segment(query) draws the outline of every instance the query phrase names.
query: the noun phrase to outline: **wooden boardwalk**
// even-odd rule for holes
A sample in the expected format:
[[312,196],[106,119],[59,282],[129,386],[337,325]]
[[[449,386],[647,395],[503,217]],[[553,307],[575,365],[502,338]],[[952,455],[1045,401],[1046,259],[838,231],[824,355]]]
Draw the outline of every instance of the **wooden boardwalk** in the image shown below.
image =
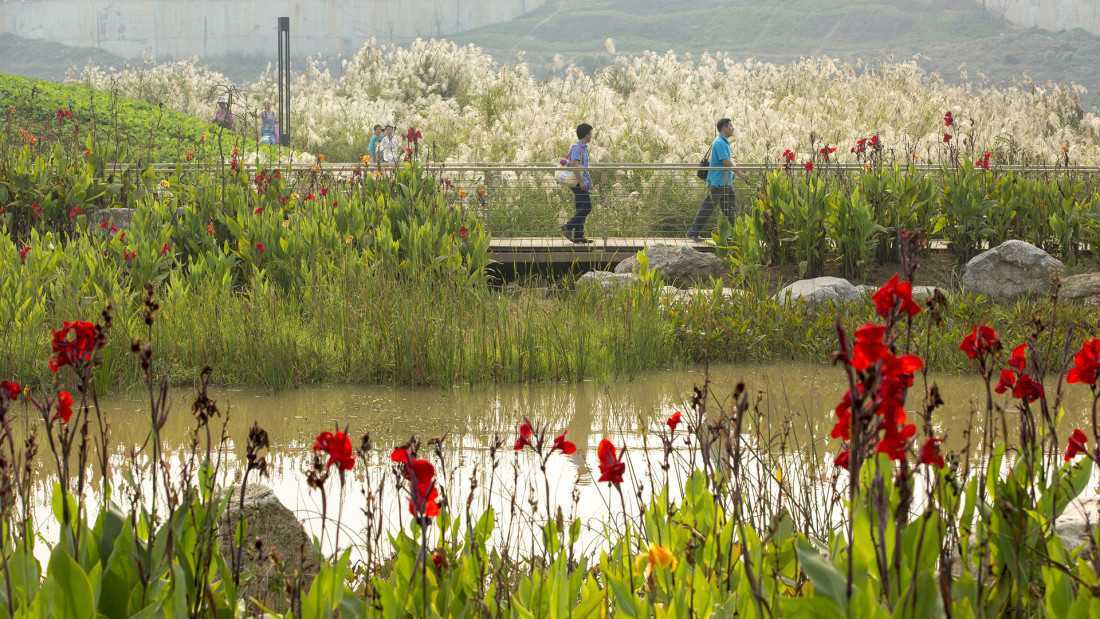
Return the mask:
[[540,265],[598,264],[615,264],[635,255],[640,250],[656,246],[690,247],[703,252],[714,252],[716,247],[706,242],[695,242],[685,238],[593,238],[591,244],[575,244],[561,237],[525,237],[521,238],[494,238],[490,240],[489,254],[491,260],[504,265]]

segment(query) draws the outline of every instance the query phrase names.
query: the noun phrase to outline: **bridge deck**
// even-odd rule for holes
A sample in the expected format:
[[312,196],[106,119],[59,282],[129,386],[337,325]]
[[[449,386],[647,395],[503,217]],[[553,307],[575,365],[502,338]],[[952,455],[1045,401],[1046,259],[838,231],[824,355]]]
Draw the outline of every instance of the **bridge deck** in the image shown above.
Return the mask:
[[684,238],[594,238],[592,244],[575,244],[561,237],[528,237],[524,238],[495,238],[490,241],[489,253],[492,260],[502,264],[560,264],[585,263],[614,264],[633,256],[639,251],[653,246],[685,246],[704,252],[714,252],[715,246],[705,242],[697,242]]

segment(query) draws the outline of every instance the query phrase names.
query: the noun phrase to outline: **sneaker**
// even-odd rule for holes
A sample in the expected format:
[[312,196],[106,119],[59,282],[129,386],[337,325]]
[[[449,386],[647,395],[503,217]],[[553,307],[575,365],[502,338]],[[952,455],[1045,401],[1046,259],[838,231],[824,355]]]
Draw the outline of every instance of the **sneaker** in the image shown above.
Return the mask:
[[575,244],[591,244],[595,241],[582,236],[572,239]]
[[576,239],[570,231],[564,224],[560,228],[561,234],[565,239],[571,242],[575,243]]

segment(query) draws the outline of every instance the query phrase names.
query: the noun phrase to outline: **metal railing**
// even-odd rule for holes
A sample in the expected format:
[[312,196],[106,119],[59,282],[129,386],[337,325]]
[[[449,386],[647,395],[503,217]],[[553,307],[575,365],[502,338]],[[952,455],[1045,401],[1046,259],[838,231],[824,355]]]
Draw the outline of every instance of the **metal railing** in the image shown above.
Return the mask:
[[[560,226],[574,214],[574,194],[556,179],[565,167],[542,164],[457,163],[424,165],[424,169],[440,181],[450,204],[478,215],[494,239],[512,239],[514,243],[545,244],[547,239],[561,239]],[[597,163],[588,168],[593,181],[592,208],[585,227],[586,236],[596,240],[631,239],[633,244],[645,244],[667,239],[684,238],[706,194],[706,184],[696,176],[702,168],[696,164]],[[350,182],[364,174],[392,174],[393,166],[367,166],[349,163],[285,163],[277,166],[291,183]],[[748,209],[756,198],[766,173],[782,168],[774,164],[749,163],[736,165],[735,200],[740,211]],[[1031,175],[1097,177],[1100,167],[1072,166],[997,166],[993,173],[1021,173]],[[188,173],[219,170],[223,165],[206,163],[163,163],[150,165],[157,174]],[[819,167],[816,173],[841,176],[864,171],[864,165],[832,163]],[[943,173],[942,165],[913,165],[908,168],[918,173]],[[137,172],[133,167],[119,165],[108,168],[111,173]],[[720,213],[715,209],[704,235],[716,224]],[[269,165],[242,164],[246,170],[271,169]],[[801,167],[793,167],[791,173],[803,174]]]

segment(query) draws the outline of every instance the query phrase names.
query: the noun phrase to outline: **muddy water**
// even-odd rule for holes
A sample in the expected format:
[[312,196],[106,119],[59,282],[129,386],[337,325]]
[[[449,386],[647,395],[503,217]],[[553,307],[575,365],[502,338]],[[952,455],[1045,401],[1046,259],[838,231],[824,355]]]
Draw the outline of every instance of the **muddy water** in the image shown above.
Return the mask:
[[[341,511],[338,481],[330,479],[327,518],[341,517],[342,543],[358,540],[365,530],[364,493],[382,493],[381,527],[391,529],[409,521],[401,499],[396,493],[387,456],[391,448],[415,435],[422,440],[443,437],[441,483],[452,505],[465,505],[470,494],[475,512],[490,504],[500,513],[516,511],[498,520],[502,527],[545,513],[546,491],[536,458],[529,454],[515,455],[511,449],[518,420],[524,417],[566,433],[579,449],[571,456],[554,455],[547,462],[550,502],[591,521],[593,531],[619,510],[619,497],[604,484],[596,484],[596,445],[604,436],[628,448],[629,474],[648,489],[663,483],[660,442],[648,433],[664,428],[664,420],[675,410],[687,410],[693,387],[705,381],[702,370],[658,372],[620,382],[465,387],[452,390],[329,386],[273,393],[254,390],[216,389],[211,394],[227,418],[229,471],[242,456],[249,426],[255,421],[270,434],[273,467],[269,479],[263,480],[289,508],[296,512],[313,534],[320,534],[322,505],[319,493],[305,483],[313,438],[321,431],[347,425],[355,443],[368,431],[375,450],[368,464],[348,479]],[[785,364],[768,366],[711,368],[712,411],[728,400],[737,383],[743,380],[757,405],[750,417],[755,440],[807,459],[830,461],[838,446],[827,438],[833,423],[832,409],[845,389],[840,370],[819,365]],[[137,474],[146,460],[128,457],[129,450],[146,442],[149,426],[147,397],[137,393],[107,399],[102,405],[111,425],[113,478],[125,471]],[[935,379],[947,404],[936,412],[936,433],[948,436],[948,449],[963,449],[967,430],[975,426],[971,403],[984,401],[984,387],[976,378],[940,374]],[[191,446],[190,390],[176,390],[171,393],[172,412],[161,435],[174,467],[181,466]],[[1088,417],[1088,390],[1067,389],[1065,426],[1083,425]],[[670,474],[675,482],[695,456],[691,445],[680,438]],[[919,410],[922,385],[918,377],[908,409]],[[505,446],[494,457],[489,446],[497,435]],[[831,484],[825,484],[816,498],[826,504]],[[49,505],[48,484],[40,485],[42,505]],[[326,538],[331,545],[334,526],[328,519]],[[43,465],[43,481],[51,468]]]

